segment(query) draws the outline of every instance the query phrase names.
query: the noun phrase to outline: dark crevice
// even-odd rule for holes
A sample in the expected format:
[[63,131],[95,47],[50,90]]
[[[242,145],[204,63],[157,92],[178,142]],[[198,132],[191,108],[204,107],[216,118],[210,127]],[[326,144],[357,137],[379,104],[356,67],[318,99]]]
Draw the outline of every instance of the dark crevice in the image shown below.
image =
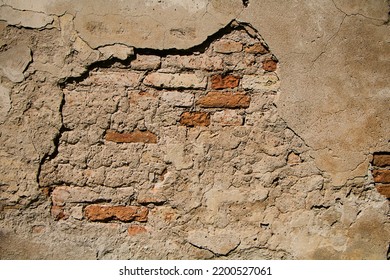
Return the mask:
[[310,208],[313,209],[329,209],[330,207],[331,206],[323,205],[314,205]]
[[[87,66],[84,73],[76,77],[68,77],[59,81],[58,84],[61,89],[65,88],[67,84],[78,83],[86,79],[89,75],[90,71],[100,68],[110,68],[114,66],[125,69],[130,68],[131,61],[134,60],[137,54],[144,55],[156,55],[162,58],[171,55],[178,55],[183,56],[188,55],[192,55],[196,53],[204,53],[210,46],[213,42],[219,39],[224,35],[228,34],[235,30],[243,30],[251,37],[259,39],[263,41],[257,30],[248,23],[240,22],[233,20],[227,25],[206,38],[207,39],[198,45],[185,49],[179,49],[175,48],[163,49],[141,48],[134,48],[134,55],[130,56],[125,60],[121,60],[117,58],[113,58],[102,61],[97,61]],[[269,52],[269,47],[263,42],[265,47]]]
[[61,127],[58,132],[55,136],[53,140],[54,150],[52,153],[45,154],[41,159],[38,168],[37,174],[37,178],[36,178],[39,188],[40,186],[40,179],[42,166],[45,162],[53,159],[57,156],[59,152],[58,150],[60,142],[60,140],[64,132],[69,131],[63,124],[63,112],[62,112],[65,101],[64,94],[62,94],[62,99],[59,108],[59,110],[61,118]]
[[243,4],[244,7],[248,7],[249,3],[249,0],[242,0]]
[[389,244],[387,252],[387,257],[386,255],[388,261],[389,259],[390,261],[390,244]]

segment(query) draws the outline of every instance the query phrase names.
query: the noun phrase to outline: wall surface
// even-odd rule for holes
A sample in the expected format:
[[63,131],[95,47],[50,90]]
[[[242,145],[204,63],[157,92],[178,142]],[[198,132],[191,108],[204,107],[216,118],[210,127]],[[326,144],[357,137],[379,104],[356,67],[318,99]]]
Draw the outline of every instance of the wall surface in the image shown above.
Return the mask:
[[389,2],[385,0],[272,1],[268,0],[136,0],[132,1],[0,0],[0,259],[388,259],[390,255],[390,109],[390,45]]

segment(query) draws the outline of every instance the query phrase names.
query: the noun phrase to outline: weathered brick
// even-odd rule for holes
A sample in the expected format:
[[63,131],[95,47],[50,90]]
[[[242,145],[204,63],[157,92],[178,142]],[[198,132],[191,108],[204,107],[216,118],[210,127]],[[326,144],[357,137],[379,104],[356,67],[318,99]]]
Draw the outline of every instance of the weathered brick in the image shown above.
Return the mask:
[[137,70],[154,70],[159,68],[161,64],[161,59],[159,56],[151,55],[137,55],[136,59],[132,61],[131,62],[131,68]]
[[390,184],[380,184],[376,186],[376,188],[379,193],[387,198],[390,198]]
[[390,183],[390,170],[373,170],[372,175],[373,173],[374,181],[374,182],[379,183]]
[[210,122],[210,117],[208,113],[202,112],[184,112],[181,116],[180,123],[181,125],[190,126],[188,127],[201,126],[209,126]]
[[187,69],[194,70],[209,70],[207,71],[223,70],[223,59],[218,56],[210,56],[202,54],[203,55],[191,55],[187,56],[175,55],[170,55],[163,59],[162,63],[161,68],[166,69],[171,69],[173,68],[183,70]]
[[118,143],[157,143],[157,136],[153,133],[149,131],[141,131],[137,130],[133,132],[129,133],[119,133],[114,131],[108,130],[106,133],[105,137],[106,141],[110,141]]
[[232,126],[239,126],[243,124],[243,120],[244,120],[243,116],[239,114],[236,110],[222,110],[224,111],[216,112],[212,115],[211,120],[213,123],[217,123],[221,125]]
[[79,83],[82,85],[105,86],[113,87],[117,86],[118,87],[124,87],[135,88],[140,83],[141,77],[140,73],[133,72],[111,71],[103,71],[99,72],[91,72],[89,77],[83,81]]
[[268,53],[268,50],[260,43],[255,43],[255,44],[248,46],[245,48],[245,52],[252,54],[264,54]]
[[390,166],[390,153],[376,153],[378,154],[374,154],[373,159],[373,165],[379,167],[383,167]]
[[138,225],[132,225],[128,227],[128,235],[133,236],[144,233],[148,232],[147,231],[145,227]]
[[144,205],[149,204],[161,204],[167,201],[167,199],[161,192],[151,191],[147,191],[145,192],[140,192],[137,197],[137,203]]
[[99,205],[88,205],[84,210],[84,215],[88,220],[92,221],[103,222],[107,222],[113,220],[118,220],[124,222],[138,221],[139,222],[146,222],[148,218],[148,208],[141,206],[121,206]]
[[243,45],[242,47],[242,43],[231,40],[225,39],[221,39],[214,44],[214,51],[220,53],[228,54],[242,51]]
[[[67,203],[82,203],[89,202],[89,203],[103,200],[105,199],[104,195],[105,193],[98,192],[93,188],[86,187],[62,186],[54,188],[51,194],[52,201],[53,205],[59,206],[63,206]],[[86,170],[86,176],[89,170]]]
[[266,59],[262,64],[262,68],[266,71],[271,72],[275,71],[277,68],[277,62],[275,60],[271,59]]
[[244,93],[238,92],[240,93],[226,92],[208,92],[207,94],[199,99],[197,103],[200,106],[204,108],[248,108],[250,104],[250,97]]
[[68,219],[69,215],[64,211],[63,207],[54,205],[51,208],[51,214],[56,221],[60,220],[64,220]]
[[195,74],[191,73],[181,73],[177,74],[167,73],[151,73],[145,77],[144,82],[145,85],[161,88],[185,88],[204,89],[207,83],[207,79],[203,76],[199,76]]
[[238,86],[239,84],[240,78],[236,76],[231,75],[223,76],[219,74],[211,77],[211,88],[216,89],[221,89],[234,88]]
[[277,76],[272,73],[268,73],[270,74],[262,75],[244,75],[241,81],[241,84],[244,89],[260,91],[261,92],[271,91],[275,91],[279,89],[279,80]]
[[194,99],[194,95],[191,93],[186,92],[170,91],[164,91],[162,95],[162,100],[173,106],[180,107],[190,107],[193,105]]

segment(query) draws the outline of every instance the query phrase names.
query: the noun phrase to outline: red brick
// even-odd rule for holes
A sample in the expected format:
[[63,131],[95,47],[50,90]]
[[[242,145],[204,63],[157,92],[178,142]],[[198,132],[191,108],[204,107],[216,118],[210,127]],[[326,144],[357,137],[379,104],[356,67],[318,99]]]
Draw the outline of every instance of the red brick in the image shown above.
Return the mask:
[[180,123],[181,125],[190,126],[188,127],[201,126],[209,126],[210,122],[210,117],[208,113],[202,112],[184,112],[181,116]]
[[56,221],[61,220],[65,220],[70,216],[64,211],[63,207],[54,205],[54,206],[51,207],[51,214],[54,218]]
[[88,205],[85,209],[84,214],[87,219],[91,221],[105,222],[113,220],[118,220],[124,222],[136,221],[141,222],[146,222],[148,218],[148,208],[141,206],[121,206],[99,205]]
[[383,185],[377,185],[376,188],[379,193],[387,198],[390,198],[390,184],[385,184]]
[[257,43],[255,44],[254,44],[245,48],[245,52],[253,54],[264,54],[268,53],[268,51],[261,43]]
[[381,154],[374,154],[373,159],[373,165],[379,167],[383,167],[390,166],[390,153],[385,153]]
[[145,227],[138,225],[131,225],[128,229],[128,233],[130,236],[134,236],[139,234],[146,233],[147,231]]
[[277,62],[275,60],[271,59],[267,59],[263,62],[262,67],[265,71],[272,72],[276,70],[277,68]]
[[106,134],[105,139],[108,141],[110,141],[118,143],[157,143],[157,137],[154,133],[147,131],[141,131],[137,130],[133,132],[129,133],[120,133],[113,131],[109,130]]
[[234,88],[238,86],[240,78],[232,75],[223,76],[221,75],[215,75],[211,77],[211,88],[215,89],[219,89]]
[[250,97],[244,93],[221,92],[209,92],[204,96],[198,99],[197,104],[205,108],[248,108],[250,104]]
[[390,170],[373,170],[373,172],[374,182],[379,183],[390,183]]

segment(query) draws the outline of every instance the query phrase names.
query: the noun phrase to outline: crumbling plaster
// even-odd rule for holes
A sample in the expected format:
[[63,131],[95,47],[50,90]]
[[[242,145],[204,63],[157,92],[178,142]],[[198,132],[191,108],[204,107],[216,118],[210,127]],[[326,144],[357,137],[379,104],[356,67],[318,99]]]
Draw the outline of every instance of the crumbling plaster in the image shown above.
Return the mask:
[[[260,33],[278,59],[280,81],[280,94],[277,101],[278,112],[287,124],[310,148],[310,155],[329,182],[335,189],[349,181],[369,176],[369,164],[373,151],[390,151],[390,87],[388,81],[390,62],[389,2],[384,0],[332,0],[316,1],[250,0],[246,7],[240,0],[148,0],[116,1],[0,0],[0,30],[9,25],[36,30],[46,30],[60,32],[61,36],[54,39],[62,48],[60,53],[43,55],[43,51],[32,54],[23,44],[28,38],[21,38],[17,45],[4,51],[0,62],[16,72],[14,76],[6,77],[11,72],[0,68],[0,100],[3,104],[0,111],[0,125],[6,120],[8,114],[12,115],[11,125],[2,127],[5,150],[0,153],[1,164],[10,168],[0,168],[0,174],[4,182],[17,181],[18,195],[26,194],[26,207],[45,207],[33,205],[41,193],[33,188],[38,184],[37,177],[42,159],[55,153],[55,140],[62,126],[61,111],[63,99],[63,94],[56,84],[70,77],[77,77],[83,74],[91,64],[114,57],[122,60],[133,54],[134,48],[159,50],[174,49],[188,49],[200,44],[233,21],[248,23]],[[382,258],[388,248],[383,246],[388,241],[387,201],[375,198],[374,205],[357,214],[351,211],[351,215],[359,218],[349,231],[349,236],[337,235],[329,247],[345,244],[348,258]],[[327,244],[322,237],[313,237],[298,229],[292,246],[297,258],[340,258],[326,251]],[[95,258],[95,251],[84,248],[74,252],[74,244],[68,245],[73,249],[67,250],[66,241],[47,250],[54,253],[36,253],[44,258]],[[25,76],[36,75],[38,81],[25,84],[18,82],[23,72]],[[22,53],[20,64],[7,59],[14,52],[16,57]],[[25,248],[15,248],[21,258],[25,257]],[[33,91],[46,92],[46,96],[27,95]],[[17,237],[6,237],[12,242],[25,244]],[[347,196],[355,194],[349,185],[344,190]],[[312,251],[313,247],[321,247],[324,252]],[[41,49],[51,50],[49,41]],[[19,134],[19,138],[7,137],[13,133]],[[55,238],[66,238],[66,233]],[[154,240],[148,245],[153,248]],[[112,234],[108,225],[106,230]]]
[[92,49],[113,45],[157,49],[188,49],[200,43],[233,20],[249,23],[260,32],[280,61],[282,81],[281,86],[282,93],[277,103],[281,114],[290,127],[313,149],[313,155],[319,168],[329,174],[336,185],[341,185],[351,178],[366,175],[370,152],[388,149],[390,130],[388,123],[390,116],[388,74],[390,69],[389,52],[388,2],[384,0],[358,1],[335,0],[321,1],[250,1],[246,8],[240,0],[219,1],[213,0],[159,1],[155,0],[119,1],[30,1],[2,0],[0,18],[16,25],[34,28],[59,27],[62,22],[57,17],[68,13],[73,16],[74,28],[80,38]]

